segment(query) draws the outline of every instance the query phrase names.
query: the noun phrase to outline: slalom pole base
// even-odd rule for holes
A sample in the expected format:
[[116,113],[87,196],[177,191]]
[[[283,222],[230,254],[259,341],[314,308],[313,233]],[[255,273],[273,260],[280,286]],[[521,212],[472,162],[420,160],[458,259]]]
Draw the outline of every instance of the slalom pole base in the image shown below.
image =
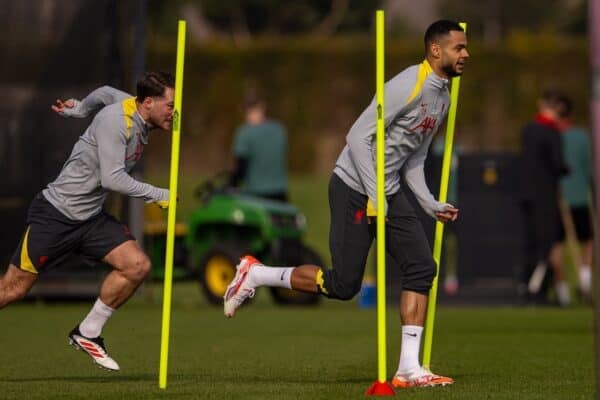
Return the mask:
[[386,381],[382,382],[377,380],[366,390],[365,395],[368,396],[394,396],[395,392],[391,384]]

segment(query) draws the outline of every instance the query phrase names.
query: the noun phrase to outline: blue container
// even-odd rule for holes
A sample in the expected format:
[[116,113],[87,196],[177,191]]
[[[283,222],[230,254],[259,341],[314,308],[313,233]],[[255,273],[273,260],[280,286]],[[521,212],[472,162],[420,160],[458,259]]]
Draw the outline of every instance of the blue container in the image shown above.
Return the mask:
[[373,308],[376,306],[376,287],[374,282],[366,281],[362,283],[361,289],[359,293],[359,297],[358,302],[359,307],[364,309]]

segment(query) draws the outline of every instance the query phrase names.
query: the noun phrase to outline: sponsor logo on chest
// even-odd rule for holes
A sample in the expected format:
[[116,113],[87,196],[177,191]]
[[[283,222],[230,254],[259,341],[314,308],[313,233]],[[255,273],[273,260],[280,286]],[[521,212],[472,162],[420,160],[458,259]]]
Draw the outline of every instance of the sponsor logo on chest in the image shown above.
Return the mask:
[[128,145],[126,155],[125,162],[137,162],[141,157],[143,153],[144,147],[141,136],[141,134],[138,130],[135,134],[133,141]]
[[428,103],[422,103],[420,104],[418,120],[417,124],[410,128],[410,131],[414,133],[419,133],[423,135],[427,135],[432,133],[437,125],[438,119],[438,115],[443,114],[443,113],[447,104],[443,103],[439,108],[436,107],[428,113]]

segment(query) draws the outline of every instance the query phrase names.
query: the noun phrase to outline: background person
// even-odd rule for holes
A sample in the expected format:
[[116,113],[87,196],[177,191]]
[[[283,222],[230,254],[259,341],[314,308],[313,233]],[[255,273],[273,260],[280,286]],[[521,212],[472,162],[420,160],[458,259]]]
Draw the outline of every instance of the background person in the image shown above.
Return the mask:
[[231,177],[231,185],[236,187],[241,185],[243,193],[275,200],[288,201],[287,149],[287,133],[282,124],[277,121],[267,118],[266,111],[266,104],[262,97],[255,93],[249,93],[244,102],[245,123],[236,129],[233,149],[235,160],[235,167]]
[[577,271],[577,276],[580,294],[585,301],[589,301],[591,297],[592,234],[591,214],[589,205],[592,177],[592,166],[589,137],[586,131],[573,125],[572,121],[573,107],[571,99],[566,96],[560,98],[559,111],[559,117],[557,124],[561,134],[564,158],[569,170],[569,174],[561,178],[560,182],[562,195],[567,207],[563,212],[570,213],[563,217],[563,221],[560,238],[560,242],[556,243],[552,250],[552,259],[555,260],[557,293],[567,293],[558,299],[561,305],[568,305],[570,300],[567,281],[564,276],[563,260],[564,244],[566,237],[567,223],[572,222],[576,237],[574,245],[581,246],[582,252],[577,248],[572,249],[572,261]]
[[[559,241],[560,219],[558,198],[560,178],[568,172],[563,156],[562,144],[557,123],[559,102],[563,93],[548,89],[539,97],[537,105],[538,111],[533,121],[523,127],[521,132],[522,182],[522,210],[524,229],[525,254],[523,276],[523,290],[528,292],[527,300],[534,303],[547,303],[547,290],[551,281],[548,267],[554,268],[550,255],[551,247]],[[559,297],[565,294],[563,287],[556,293]]]
[[150,261],[131,234],[128,228],[103,209],[103,204],[110,191],[156,203],[165,208],[168,204],[169,191],[133,179],[128,173],[141,157],[151,129],[157,128],[170,130],[172,124],[174,79],[171,74],[150,72],[143,75],[137,84],[137,98],[107,86],[97,89],[80,102],[72,99],[65,102],[59,101],[51,108],[60,115],[68,117],[84,117],[102,106],[84,133],[80,136],[57,178],[38,194],[31,203],[27,217],[27,228],[6,272],[0,280],[0,308],[23,298],[35,283],[39,274],[60,264],[73,253],[104,261],[113,268],[102,283],[99,296],[90,312],[68,335],[70,344],[84,351],[101,367],[111,370],[119,370],[119,364],[108,355],[101,334],[102,328],[115,310],[128,300],[150,271]]

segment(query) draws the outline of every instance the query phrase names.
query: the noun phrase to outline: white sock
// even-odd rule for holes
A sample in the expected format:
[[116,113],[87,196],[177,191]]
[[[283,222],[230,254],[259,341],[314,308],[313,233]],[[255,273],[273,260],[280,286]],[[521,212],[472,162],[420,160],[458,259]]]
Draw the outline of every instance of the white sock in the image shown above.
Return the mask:
[[402,328],[402,341],[399,364],[396,374],[404,374],[414,370],[420,367],[419,356],[421,337],[423,330],[423,326],[405,325]]
[[280,287],[291,289],[291,278],[292,272],[296,267],[280,267],[258,266],[253,266],[250,271],[249,282],[255,287],[263,286]]
[[579,275],[580,287],[583,293],[587,294],[590,293],[591,289],[591,278],[592,274],[591,271],[591,267],[588,265],[581,265],[579,269]]
[[566,281],[562,281],[558,282],[555,284],[555,288],[557,296],[559,303],[561,306],[565,306],[570,304],[570,295],[569,288]]
[[91,310],[79,326],[80,331],[83,336],[90,338],[95,338],[100,336],[103,327],[114,311],[114,309],[106,305],[98,298]]

